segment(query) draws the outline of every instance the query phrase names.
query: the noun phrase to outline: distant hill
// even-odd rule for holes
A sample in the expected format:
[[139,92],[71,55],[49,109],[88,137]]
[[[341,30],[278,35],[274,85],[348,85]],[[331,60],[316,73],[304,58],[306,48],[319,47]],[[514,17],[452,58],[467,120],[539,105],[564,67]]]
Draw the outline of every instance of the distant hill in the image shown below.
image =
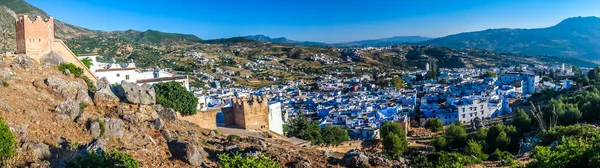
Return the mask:
[[389,38],[376,39],[368,40],[355,41],[351,42],[333,43],[327,43],[307,41],[301,41],[291,40],[284,37],[273,38],[263,35],[254,35],[250,36],[244,36],[247,38],[253,40],[276,43],[280,43],[297,45],[306,46],[324,46],[347,47],[364,47],[371,46],[375,47],[382,46],[389,46],[402,44],[406,43],[410,43],[421,42],[432,39],[433,38],[418,36],[397,36]]
[[415,36],[394,36],[396,37],[378,39],[366,40],[349,42],[341,43],[337,43],[334,45],[339,46],[347,46],[351,47],[362,46],[375,46],[373,47],[382,46],[389,46],[401,44],[406,43],[411,43],[427,41],[427,40],[433,39],[429,37]]
[[273,38],[263,35],[253,35],[249,36],[245,36],[245,38],[252,40],[264,41],[265,42],[280,43],[289,44],[305,46],[329,46],[330,44],[318,42],[305,41],[301,41],[291,40],[284,37]]
[[[15,31],[14,24],[17,16],[25,14],[31,15],[35,15],[45,17],[50,17],[47,13],[40,9],[22,0],[0,0],[0,25],[4,28],[8,28],[11,37],[14,37]],[[55,37],[65,39],[75,37],[81,35],[89,35],[94,33],[94,31],[65,23],[55,18]]]
[[473,48],[501,52],[510,52],[531,55],[573,56],[586,59],[595,60],[600,60],[600,18],[596,17],[575,17],[566,19],[554,26],[546,28],[526,29],[491,29],[480,31],[462,33],[434,39],[417,44],[424,45],[432,45],[445,46],[457,49]]

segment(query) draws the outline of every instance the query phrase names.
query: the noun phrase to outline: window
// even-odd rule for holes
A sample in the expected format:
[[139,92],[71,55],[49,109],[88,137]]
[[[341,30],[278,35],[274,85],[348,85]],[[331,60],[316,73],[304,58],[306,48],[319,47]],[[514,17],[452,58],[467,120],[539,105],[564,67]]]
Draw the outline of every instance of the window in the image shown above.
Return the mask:
[[129,80],[129,75],[127,75],[125,76],[126,80]]
[[483,109],[481,112],[482,116],[484,113]]
[[41,39],[39,39],[39,42],[41,42]]
[[116,76],[119,77],[120,77],[120,74],[117,73]]
[[475,107],[474,110],[475,112],[477,109],[477,107]]
[[462,118],[465,118],[465,114],[462,114]]
[[462,111],[465,112],[465,108],[462,108]]

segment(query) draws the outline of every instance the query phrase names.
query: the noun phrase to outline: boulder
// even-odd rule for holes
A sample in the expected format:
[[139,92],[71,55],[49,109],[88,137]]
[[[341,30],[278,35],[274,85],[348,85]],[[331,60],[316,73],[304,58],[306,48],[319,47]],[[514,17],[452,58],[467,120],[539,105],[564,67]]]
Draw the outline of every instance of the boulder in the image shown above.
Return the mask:
[[110,85],[106,77],[104,77],[99,80],[98,81],[96,85],[98,90],[96,92],[94,96],[94,103],[98,106],[114,106],[118,105],[119,101],[119,99],[112,91],[110,87]]
[[301,161],[295,163],[294,168],[311,168],[311,164],[310,162],[305,160],[301,160]]
[[42,62],[43,64],[48,66],[49,65],[59,65],[65,62],[63,57],[54,51],[52,51],[46,54],[42,57]]
[[63,74],[70,77],[72,74],[69,69],[65,69],[63,72]]
[[155,90],[151,85],[147,84],[143,84],[142,86],[138,86],[136,83],[132,83],[124,81],[121,84],[121,89],[123,90],[124,96],[128,102],[135,104],[139,104],[148,105],[155,104],[156,100]]
[[76,81],[68,81],[58,77],[53,76],[48,78],[43,82],[47,85],[46,89],[47,89],[54,93],[56,96],[60,96],[66,99],[68,99],[88,104],[92,104],[93,102],[89,95],[88,94],[87,87],[84,85]]
[[[120,138],[124,136],[124,132],[123,130],[124,124],[123,120],[114,118],[99,118],[101,119],[94,120],[90,125],[90,131],[93,137],[96,138],[105,137],[109,138],[113,137]],[[103,131],[102,124],[99,122],[103,122],[104,128],[104,134],[102,134]]]
[[78,103],[74,101],[68,101],[70,100],[66,101],[57,105],[54,111],[62,115],[66,115],[67,116],[71,119],[74,119],[79,116],[80,110],[79,103]]
[[165,125],[164,121],[160,118],[156,119],[155,119],[153,123],[156,129],[160,129],[159,130],[165,127]]
[[168,147],[171,154],[174,158],[184,161],[188,163],[193,166],[198,166],[202,165],[203,162],[202,157],[203,149],[194,145],[190,143],[177,140],[173,140],[168,142]]
[[107,150],[106,149],[105,146],[105,142],[101,139],[93,139],[92,141],[87,144],[77,152],[77,155],[80,156],[86,156],[90,153],[92,152],[97,153],[102,153]]
[[352,149],[345,154],[342,161],[343,161],[345,166],[350,167],[370,167],[369,162],[369,158],[360,151],[356,149]]
[[21,146],[22,149],[28,153],[29,153],[33,160],[45,159],[51,156],[49,145],[39,142],[40,143],[26,142]]
[[34,64],[33,60],[28,56],[26,55],[18,55],[13,61],[11,65],[11,67],[16,68],[26,69],[27,70],[32,68]]
[[0,71],[0,79],[5,80],[11,80],[15,74],[15,73],[11,68],[5,67],[7,68],[1,68]]
[[170,108],[165,108],[160,105],[154,105],[153,107],[154,109],[159,115],[162,118],[169,121],[177,120],[178,118],[177,113],[174,109]]

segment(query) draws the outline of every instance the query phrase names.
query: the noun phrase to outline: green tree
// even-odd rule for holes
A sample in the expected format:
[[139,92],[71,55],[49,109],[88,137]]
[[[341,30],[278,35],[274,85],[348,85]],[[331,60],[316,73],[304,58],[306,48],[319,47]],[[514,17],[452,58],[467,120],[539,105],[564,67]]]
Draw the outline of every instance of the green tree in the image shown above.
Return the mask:
[[498,149],[506,150],[508,147],[509,142],[510,144],[510,140],[506,132],[502,131],[501,131],[496,138],[495,142],[496,142],[495,148],[496,147]]
[[400,124],[391,122],[384,122],[380,128],[380,131],[382,139],[382,144],[385,152],[389,155],[393,157],[400,156],[404,151],[408,145],[408,141],[406,139],[406,134],[404,130],[401,126]]
[[4,161],[11,158],[14,154],[16,149],[16,146],[15,137],[10,130],[10,129],[6,124],[3,118],[0,118],[0,161]]
[[519,108],[516,111],[516,116],[514,120],[512,121],[512,125],[513,125],[522,133],[529,132],[531,127],[531,119],[530,117],[523,109]]
[[89,69],[93,64],[92,59],[88,57],[81,59],[81,62]]
[[76,77],[80,77],[83,73],[83,69],[78,67],[75,65],[71,63],[67,63],[69,64],[62,64],[58,66],[59,71],[64,72],[67,70],[69,70],[70,73],[75,75]]
[[442,136],[437,136],[433,138],[431,142],[431,145],[435,147],[435,149],[439,151],[445,149],[446,145],[447,147],[447,142],[445,138]]
[[188,116],[196,114],[196,110],[198,102],[198,98],[193,93],[189,91],[180,84],[174,81],[170,81],[172,82],[167,82],[155,84],[154,87],[156,91],[156,98],[157,103],[162,105],[166,107],[172,108],[180,112],[182,116]]
[[487,160],[487,158],[488,156],[483,152],[482,145],[476,142],[477,141],[470,140],[464,149],[464,154],[477,157],[478,158],[482,160]]
[[330,125],[327,125],[326,127],[322,129],[323,141],[324,143],[334,145],[338,145],[342,144],[345,141],[349,141],[350,139],[349,135],[348,137],[348,132],[340,127],[334,127]]
[[287,134],[289,136],[298,137],[298,138],[306,140],[311,141],[312,144],[321,144],[323,141],[321,132],[319,124],[317,122],[311,121],[307,118],[303,116],[300,116],[290,122]]
[[486,72],[486,73],[482,75],[483,78],[488,77],[496,77],[497,76],[495,72],[489,71]]
[[467,134],[465,129],[461,126],[454,124],[452,124],[447,128],[445,133],[443,135],[446,140],[447,140],[447,144],[452,148],[464,148],[467,143]]
[[393,84],[396,89],[400,89],[405,87],[405,84],[404,79],[403,81],[400,77],[396,76],[395,76],[392,81]]
[[443,126],[442,121],[438,118],[429,118],[425,124],[425,127],[433,132],[438,132],[443,130]]

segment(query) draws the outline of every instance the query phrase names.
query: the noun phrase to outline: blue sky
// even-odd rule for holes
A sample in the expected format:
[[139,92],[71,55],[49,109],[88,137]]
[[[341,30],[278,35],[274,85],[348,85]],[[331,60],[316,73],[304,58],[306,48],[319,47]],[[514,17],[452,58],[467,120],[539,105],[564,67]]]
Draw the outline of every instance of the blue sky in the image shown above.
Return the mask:
[[341,42],[409,35],[417,35],[433,37],[439,37],[462,32],[481,30],[492,28],[528,28],[549,27],[569,17],[582,16],[600,16],[600,1],[596,0],[416,0],[409,1],[399,0],[229,0],[64,0],[25,0],[33,5],[40,8],[56,18],[72,24],[95,30],[144,30],[151,29],[160,31],[193,34],[205,39],[223,38],[248,35],[263,34],[273,37],[285,37],[296,40],[327,42]]

